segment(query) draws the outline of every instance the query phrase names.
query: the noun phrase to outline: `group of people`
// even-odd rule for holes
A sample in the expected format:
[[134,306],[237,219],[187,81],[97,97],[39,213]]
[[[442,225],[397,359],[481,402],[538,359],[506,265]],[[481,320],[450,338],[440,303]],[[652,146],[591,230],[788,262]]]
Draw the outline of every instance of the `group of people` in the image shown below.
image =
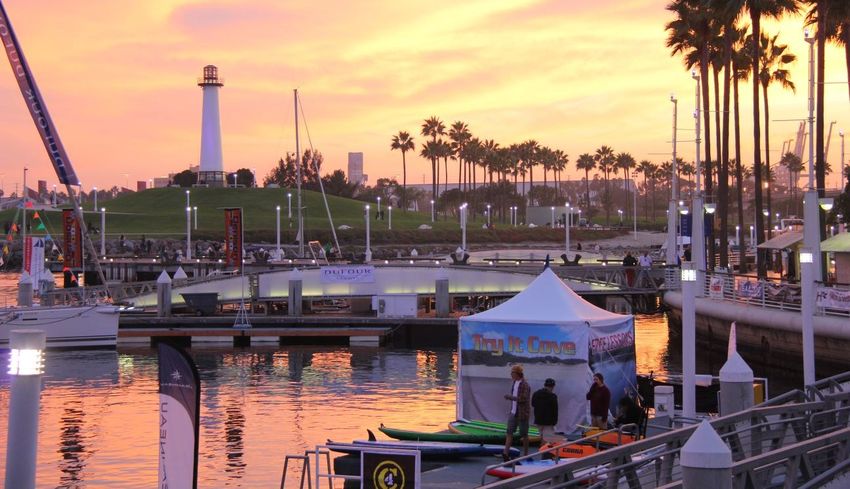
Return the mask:
[[[554,391],[556,383],[554,379],[546,378],[543,387],[532,394],[529,383],[525,379],[522,365],[515,365],[511,367],[512,384],[510,393],[503,396],[505,400],[511,401],[506,428],[506,442],[502,456],[505,461],[510,460],[510,450],[514,440],[514,434],[518,433],[522,443],[524,455],[528,455],[529,440],[528,435],[532,408],[534,415],[534,423],[539,431],[542,445],[555,440],[555,427],[558,422],[558,398]],[[590,405],[591,426],[603,430],[608,429],[608,418],[611,399],[611,392],[605,384],[603,373],[594,373],[592,385],[586,395]],[[627,393],[618,403],[617,414],[614,419],[615,426],[630,424],[639,424],[643,415],[643,411],[635,400]]]

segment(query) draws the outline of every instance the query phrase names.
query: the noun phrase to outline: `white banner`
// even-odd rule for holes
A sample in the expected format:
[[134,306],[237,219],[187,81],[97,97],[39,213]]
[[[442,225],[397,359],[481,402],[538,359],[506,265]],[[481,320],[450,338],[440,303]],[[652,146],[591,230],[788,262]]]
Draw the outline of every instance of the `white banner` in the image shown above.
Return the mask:
[[357,265],[355,266],[331,266],[321,267],[321,283],[374,283],[375,279],[374,274],[375,266],[363,265]]
[[747,298],[761,297],[762,291],[762,285],[760,282],[753,280],[743,280],[738,282],[738,294],[740,297]]
[[30,246],[29,255],[29,259],[26,263],[26,270],[31,278],[34,290],[39,292],[40,288],[40,282],[45,279],[44,275],[45,265],[44,259],[45,253],[45,245],[44,238],[28,237],[26,244]]
[[710,279],[709,290],[709,297],[713,299],[722,299],[724,290],[724,281],[723,277],[713,277]]
[[850,290],[841,290],[822,287],[818,287],[816,303],[818,307],[822,307],[831,309],[850,310]]

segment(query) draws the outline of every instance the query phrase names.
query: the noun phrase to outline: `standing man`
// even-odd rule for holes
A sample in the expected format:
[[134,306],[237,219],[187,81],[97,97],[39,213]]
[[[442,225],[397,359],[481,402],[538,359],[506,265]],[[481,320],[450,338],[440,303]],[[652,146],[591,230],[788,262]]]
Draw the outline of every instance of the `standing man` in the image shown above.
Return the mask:
[[553,440],[555,427],[558,421],[558,400],[557,396],[554,392],[555,380],[551,378],[547,378],[544,383],[544,387],[536,391],[531,398],[531,404],[534,409],[534,421],[539,430],[541,438],[541,446]]
[[607,419],[610,406],[611,395],[609,389],[604,383],[604,376],[600,373],[593,374],[593,383],[585,398],[590,401],[591,425],[603,430],[607,429]]
[[644,250],[643,254],[639,257],[639,265],[644,268],[650,268],[652,265],[653,259],[648,255],[648,251]]
[[523,369],[521,365],[514,365],[511,369],[512,388],[510,394],[506,394],[504,398],[511,401],[510,410],[507,423],[506,432],[506,442],[503,454],[503,460],[507,462],[510,458],[510,449],[513,443],[513,435],[518,430],[523,443],[524,455],[528,455],[528,434],[530,411],[530,386],[524,378]]

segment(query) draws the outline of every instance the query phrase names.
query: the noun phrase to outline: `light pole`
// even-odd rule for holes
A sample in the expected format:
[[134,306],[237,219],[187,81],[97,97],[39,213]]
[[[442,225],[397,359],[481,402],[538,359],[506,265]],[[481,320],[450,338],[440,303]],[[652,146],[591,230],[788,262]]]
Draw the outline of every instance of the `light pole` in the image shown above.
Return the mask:
[[435,202],[432,198],[430,201],[431,211],[431,222],[433,223],[435,220]]
[[[695,162],[696,177],[695,175],[696,188],[692,204],[693,214],[691,247],[692,251],[692,260],[695,264],[700,283],[706,267],[705,248],[703,195],[702,180],[702,168],[700,156],[701,135],[700,76],[696,71],[692,71],[692,77],[695,81],[695,100],[696,108],[694,112],[696,153]],[[697,287],[697,296],[702,296],[703,287]]]
[[555,227],[555,207],[553,206],[550,207],[551,214],[551,218],[550,222],[551,224],[551,228],[554,229]]
[[280,205],[276,205],[276,259],[281,260],[281,251],[280,238],[281,234],[280,217]]
[[9,335],[10,345],[9,368],[8,372],[11,376],[8,417],[5,488],[34,489],[36,484],[36,466],[41,383],[44,362],[43,351],[46,341],[45,333],[37,330],[12,330]]
[[292,205],[291,207],[292,199],[292,195],[291,193],[287,193],[287,198],[288,204],[287,203],[288,214],[288,218],[289,226],[291,229],[292,225]]
[[106,211],[105,207],[100,209],[101,217],[101,229],[100,233],[101,235],[100,252],[101,256],[105,258],[106,256],[105,235],[106,237]]
[[624,226],[623,225],[623,211],[622,209],[618,209],[619,221],[620,227]]
[[695,418],[696,414],[695,397],[695,356],[696,352],[695,343],[695,290],[697,283],[697,264],[690,262],[683,262],[681,270],[682,312],[682,355],[683,377],[683,395],[682,399],[683,413],[684,418]]
[[371,262],[372,256],[370,245],[370,205],[366,204],[365,207],[365,212],[366,234],[366,241],[365,262],[367,263]]
[[191,214],[192,208],[188,206],[186,208],[186,234],[187,232],[186,243],[187,247],[186,254],[186,259],[189,260],[191,259]]
[[[678,215],[682,216],[679,221],[689,214],[689,207],[685,206],[683,201],[679,201]],[[679,245],[678,248],[678,256],[683,256],[684,250],[684,237],[680,231],[678,238]],[[681,232],[682,227],[680,223],[679,229]],[[693,229],[693,224],[690,228]],[[693,245],[693,240],[691,242]]]
[[377,198],[377,218],[380,219],[381,215],[381,198],[379,195]]
[[193,206],[193,210],[194,218],[193,227],[196,231],[198,227],[198,210],[197,206]]
[[813,266],[814,262],[814,254],[811,248],[803,247],[799,253],[801,280],[801,304],[803,359],[804,387],[812,384],[816,381],[815,368],[814,336],[813,327],[813,319],[815,307],[816,291]]
[[[736,231],[736,245],[738,246],[739,250],[739,254],[743,252],[742,248],[741,237],[741,232],[740,234],[741,229],[740,225],[736,225],[735,227]],[[743,270],[739,270],[739,273],[743,273]]]
[[388,208],[388,218],[389,216],[388,225],[388,230],[392,230],[392,209],[393,209],[392,205],[389,205]]
[[98,196],[97,195],[97,187],[93,187],[93,211],[96,212],[98,208],[97,203]]
[[491,228],[491,205],[489,204],[486,205],[487,211],[487,225],[488,229]]
[[466,219],[467,213],[466,211],[469,204],[465,203],[460,206],[460,218],[462,233],[462,244],[461,248],[465,253],[467,249],[466,240]]
[[570,241],[570,237],[571,215],[572,211],[570,203],[566,201],[565,206],[565,256],[567,261],[569,259]]
[[[809,128],[809,155],[808,172],[809,180],[806,192],[804,194],[804,247],[808,248],[812,254],[813,281],[817,282],[821,280],[820,225],[820,217],[818,209],[818,198],[814,170],[814,123],[815,119],[814,112],[815,105],[814,98],[815,84],[814,61],[814,45],[816,41],[815,37],[810,37],[807,29],[805,33],[805,39],[809,44],[809,112],[808,116]],[[807,286],[804,282],[801,286]]]

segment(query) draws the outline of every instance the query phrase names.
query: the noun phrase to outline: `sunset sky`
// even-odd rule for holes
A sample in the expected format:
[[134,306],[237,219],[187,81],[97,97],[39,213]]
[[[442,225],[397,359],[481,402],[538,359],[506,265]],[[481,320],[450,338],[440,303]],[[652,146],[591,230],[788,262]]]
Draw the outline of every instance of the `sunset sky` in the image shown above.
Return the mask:
[[[693,129],[694,83],[678,57],[671,57],[665,45],[665,23],[672,19],[663,0],[523,0],[407,1],[177,0],[57,2],[53,0],[5,0],[5,6],[56,125],[85,189],[135,183],[196,164],[199,156],[202,91],[196,84],[205,64],[216,64],[225,83],[220,99],[225,169],[255,168],[260,177],[287,151],[295,151],[292,88],[299,88],[313,145],[325,155],[325,169],[346,168],[348,151],[363,151],[371,184],[379,177],[401,177],[401,154],[388,150],[392,135],[403,129],[418,135],[422,120],[434,114],[449,124],[457,119],[466,122],[474,135],[506,145],[532,138],[570,154],[569,175],[579,175],[572,165],[578,155],[605,144],[641,159],[662,162],[671,148],[672,92],[679,96],[679,128]],[[57,182],[4,55],[0,71],[0,177],[8,194],[21,179],[22,166],[31,167],[30,178]],[[801,16],[778,23],[765,23],[764,30],[789,44],[799,60],[792,66],[797,95],[776,87],[771,89],[771,119],[806,118],[807,49]],[[829,155],[834,167],[840,159],[839,128],[850,130],[850,106],[846,84],[827,85],[827,121],[837,120]],[[771,161],[778,162],[782,141],[794,137],[796,122],[771,122]],[[745,162],[751,162],[751,87],[744,86],[742,103]],[[827,53],[827,82],[846,81],[843,52],[832,46]],[[408,158],[408,183],[422,183],[431,165],[419,157]],[[693,160],[693,143],[681,143],[680,156]],[[693,132],[680,132],[680,139],[693,140]]]

